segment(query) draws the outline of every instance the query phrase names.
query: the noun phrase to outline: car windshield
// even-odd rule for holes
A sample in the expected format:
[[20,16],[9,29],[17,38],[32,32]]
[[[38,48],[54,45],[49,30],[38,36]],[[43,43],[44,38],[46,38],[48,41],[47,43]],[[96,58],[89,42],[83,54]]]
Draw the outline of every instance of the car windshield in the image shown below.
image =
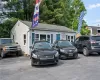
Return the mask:
[[12,43],[12,39],[1,39],[1,44],[7,44]]
[[36,44],[35,42],[34,49],[51,49],[52,48],[50,44],[47,42],[37,42]]
[[59,47],[69,47],[74,46],[70,43],[72,42],[66,41],[59,41],[58,44]]
[[92,36],[91,39],[96,41],[100,41],[100,36]]

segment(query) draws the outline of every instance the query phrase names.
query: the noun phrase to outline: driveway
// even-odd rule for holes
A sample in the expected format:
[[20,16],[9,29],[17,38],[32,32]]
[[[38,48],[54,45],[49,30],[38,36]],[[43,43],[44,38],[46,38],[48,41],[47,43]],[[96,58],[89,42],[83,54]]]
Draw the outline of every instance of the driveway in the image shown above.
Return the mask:
[[79,58],[78,59],[68,60],[60,60],[58,64],[59,65],[43,66],[35,67],[31,67],[30,62],[30,61],[29,57],[17,57],[7,58],[0,60],[0,80],[100,80],[100,56],[98,55],[92,55],[88,57],[84,57],[83,55],[79,54]]

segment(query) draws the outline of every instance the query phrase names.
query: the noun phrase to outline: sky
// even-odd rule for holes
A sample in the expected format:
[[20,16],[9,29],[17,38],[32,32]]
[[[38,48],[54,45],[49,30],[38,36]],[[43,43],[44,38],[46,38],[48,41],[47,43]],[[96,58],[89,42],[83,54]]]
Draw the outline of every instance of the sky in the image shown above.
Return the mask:
[[[87,13],[84,18],[84,19],[87,23],[89,26],[100,26],[100,0],[81,0],[83,1],[87,11]],[[0,2],[1,4],[1,0],[0,0]]]
[[84,20],[87,22],[88,26],[100,26],[100,0],[81,0],[83,1],[85,6],[87,10],[87,14],[85,15]]

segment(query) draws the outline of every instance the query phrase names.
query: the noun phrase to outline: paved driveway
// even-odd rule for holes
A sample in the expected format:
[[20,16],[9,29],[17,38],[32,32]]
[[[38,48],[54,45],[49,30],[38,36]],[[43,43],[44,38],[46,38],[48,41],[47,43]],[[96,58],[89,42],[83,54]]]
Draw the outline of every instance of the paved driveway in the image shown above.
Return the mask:
[[59,64],[57,66],[55,65],[49,66],[35,67],[31,67],[30,63],[30,59],[27,57],[22,57],[6,58],[2,60],[0,60],[0,80],[100,80],[100,56],[98,55],[93,55],[88,57],[84,57],[84,56],[80,54],[79,57],[79,59],[69,60],[60,60]]

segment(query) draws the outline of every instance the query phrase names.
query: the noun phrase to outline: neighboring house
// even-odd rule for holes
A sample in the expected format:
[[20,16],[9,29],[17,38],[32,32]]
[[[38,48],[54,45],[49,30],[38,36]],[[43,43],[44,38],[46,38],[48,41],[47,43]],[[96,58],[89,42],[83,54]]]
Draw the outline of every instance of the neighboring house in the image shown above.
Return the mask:
[[87,27],[90,31],[90,35],[96,35],[100,34],[100,27],[94,26],[89,26]]
[[31,26],[32,23],[27,21],[21,21],[19,20],[12,29],[11,32],[11,38],[13,38],[15,42],[18,42],[16,43],[20,44],[22,50],[25,54],[29,54],[30,52],[30,45],[31,47],[34,41],[43,40],[49,41],[51,44],[54,43],[55,40],[61,40],[61,39],[70,41],[70,42],[74,41],[76,33],[77,32],[75,32],[68,28],[64,26],[60,26],[48,24],[40,23],[39,24],[37,27],[33,28]]

